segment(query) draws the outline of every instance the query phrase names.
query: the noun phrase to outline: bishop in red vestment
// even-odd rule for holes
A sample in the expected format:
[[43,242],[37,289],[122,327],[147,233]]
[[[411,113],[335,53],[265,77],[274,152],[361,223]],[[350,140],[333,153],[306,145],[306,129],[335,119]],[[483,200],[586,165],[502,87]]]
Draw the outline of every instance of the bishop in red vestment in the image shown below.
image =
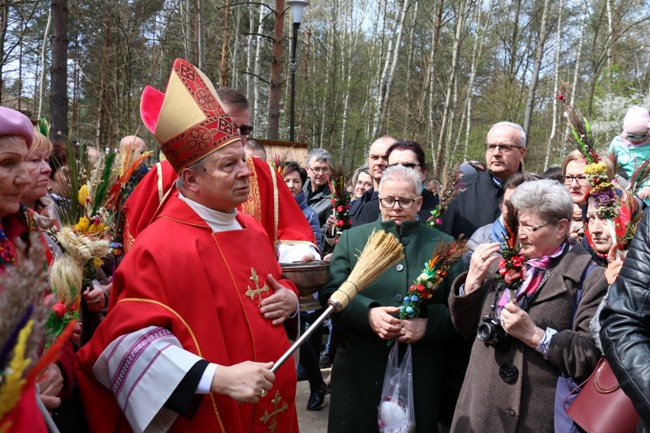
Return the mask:
[[269,368],[290,346],[281,322],[297,312],[296,287],[290,282],[282,279],[272,242],[254,218],[235,210],[236,206],[247,200],[251,187],[242,143],[230,119],[223,110],[212,85],[203,73],[187,62],[176,59],[164,98],[145,90],[141,106],[142,117],[179,177],[178,193],[170,196],[151,224],[140,235],[116,273],[109,312],[89,343],[78,352],[77,378],[92,432],[210,432],[237,433],[256,432],[298,432],[295,400],[296,377],[293,363],[285,363],[274,374]]

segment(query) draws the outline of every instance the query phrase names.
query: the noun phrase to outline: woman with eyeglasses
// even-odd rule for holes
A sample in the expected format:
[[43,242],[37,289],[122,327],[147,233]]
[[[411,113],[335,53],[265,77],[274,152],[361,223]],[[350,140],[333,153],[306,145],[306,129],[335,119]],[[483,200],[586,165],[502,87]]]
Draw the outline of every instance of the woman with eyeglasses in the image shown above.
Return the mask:
[[384,171],[378,190],[381,217],[373,223],[358,226],[344,232],[333,254],[330,270],[330,280],[318,297],[324,305],[330,296],[350,274],[370,234],[379,229],[398,236],[404,246],[404,259],[386,271],[375,281],[354,298],[344,311],[331,318],[341,329],[342,335],[333,366],[335,378],[332,382],[328,428],[331,433],[378,432],[377,418],[388,355],[392,347],[388,344],[411,343],[413,359],[413,386],[417,432],[438,432],[438,408],[441,380],[445,373],[442,364],[443,354],[446,349],[448,340],[456,335],[450,320],[447,299],[451,282],[464,268],[460,260],[455,263],[431,300],[424,304],[419,317],[402,321],[398,317],[399,307],[409,287],[420,274],[423,264],[429,260],[439,242],[449,242],[453,238],[419,222],[416,216],[422,205],[422,180],[420,174],[412,168],[394,166]]
[[[421,145],[414,141],[398,141],[389,147],[386,153],[388,163],[387,167],[400,166],[410,168],[416,171],[420,176],[423,182],[426,178],[428,166],[426,165],[425,153]],[[427,189],[423,188],[420,194],[422,198],[422,204],[418,213],[418,217],[420,221],[424,222],[431,216],[430,213],[438,204],[439,200],[438,196]]]
[[[647,109],[639,106],[633,106],[628,109],[623,122],[623,132],[612,140],[608,150],[610,155],[625,172],[628,178],[631,178],[640,166],[642,164],[650,158],[650,142],[649,138],[650,114]],[[641,190],[636,194],[644,201],[646,205],[650,205],[650,185],[646,182]]]
[[553,432],[556,384],[563,380],[562,376],[570,377],[579,382],[589,376],[601,355],[590,336],[589,324],[607,288],[603,269],[594,265],[588,252],[578,243],[571,241],[569,234],[574,202],[565,187],[552,180],[524,182],[509,199],[518,213],[520,251],[526,259],[523,283],[511,301],[509,292],[495,278],[500,259],[498,243],[479,245],[471,259],[469,272],[455,279],[449,301],[452,321],[459,333],[467,339],[474,340],[469,364],[452,423],[451,432]]

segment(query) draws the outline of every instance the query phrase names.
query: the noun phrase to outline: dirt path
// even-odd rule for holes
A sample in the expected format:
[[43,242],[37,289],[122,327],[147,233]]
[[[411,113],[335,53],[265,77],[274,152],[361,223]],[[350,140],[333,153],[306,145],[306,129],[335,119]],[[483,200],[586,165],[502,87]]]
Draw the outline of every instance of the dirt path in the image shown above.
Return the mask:
[[[318,411],[308,411],[306,408],[310,393],[309,383],[307,380],[298,382],[297,390],[296,401],[300,431],[300,433],[327,433],[327,420],[328,416],[330,395],[327,395],[325,399],[325,406]],[[326,377],[329,374],[330,368],[321,370]]]

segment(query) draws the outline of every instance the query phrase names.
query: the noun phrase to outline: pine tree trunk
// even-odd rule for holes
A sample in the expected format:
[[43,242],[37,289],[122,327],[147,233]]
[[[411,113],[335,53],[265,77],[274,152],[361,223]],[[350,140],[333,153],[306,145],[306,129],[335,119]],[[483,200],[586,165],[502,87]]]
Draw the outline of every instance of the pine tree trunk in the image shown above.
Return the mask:
[[8,27],[9,1],[5,1],[2,3],[2,7],[0,15],[0,104],[4,103],[3,102],[4,86],[4,75],[3,71],[5,62],[5,56],[6,52],[5,48],[5,44]]
[[53,28],[52,43],[51,91],[50,101],[52,133],[54,136],[59,135],[68,136],[68,124],[67,119],[68,107],[67,84],[67,58],[68,36],[67,31],[68,15],[67,0],[52,0],[51,8]]
[[285,0],[276,0],[275,4],[273,44],[271,66],[271,73],[269,97],[268,126],[267,137],[272,140],[279,140],[279,128],[280,106],[282,78],[283,38],[284,34],[284,22]]

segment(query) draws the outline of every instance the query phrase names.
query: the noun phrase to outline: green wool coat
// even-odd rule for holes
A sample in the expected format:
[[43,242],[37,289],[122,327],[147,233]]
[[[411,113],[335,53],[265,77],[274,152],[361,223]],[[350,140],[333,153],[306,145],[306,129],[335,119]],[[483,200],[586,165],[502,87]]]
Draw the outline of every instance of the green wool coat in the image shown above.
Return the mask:
[[[319,298],[324,304],[329,297],[349,275],[373,230],[383,230],[398,236],[404,246],[405,259],[388,269],[373,283],[356,296],[345,310],[333,316],[334,323],[342,329],[342,335],[333,366],[328,432],[337,433],[353,433],[378,432],[377,416],[386,365],[391,346],[372,332],[369,323],[369,309],[378,306],[399,306],[409,287],[419,275],[440,241],[452,241],[452,237],[417,222],[403,222],[399,234],[395,222],[377,222],[353,228],[344,233],[336,247],[331,262],[329,283],[320,291]],[[422,308],[420,317],[427,317],[427,325],[424,337],[412,345],[413,363],[413,379],[416,421],[416,432],[437,432],[438,410],[441,379],[444,373],[442,367],[446,341],[457,335],[451,321],[447,301],[451,284],[457,276],[464,271],[464,265],[458,260],[451,268],[432,299]]]

